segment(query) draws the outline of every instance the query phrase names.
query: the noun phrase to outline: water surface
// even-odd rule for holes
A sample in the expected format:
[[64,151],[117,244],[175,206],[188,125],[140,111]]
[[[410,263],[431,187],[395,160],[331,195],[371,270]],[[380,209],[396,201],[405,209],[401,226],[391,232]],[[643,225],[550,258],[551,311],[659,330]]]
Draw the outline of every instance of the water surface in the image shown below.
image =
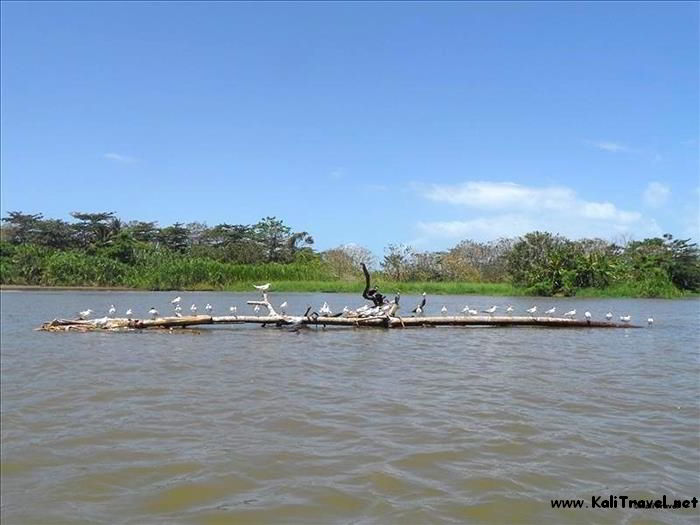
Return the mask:
[[[90,307],[103,316],[110,304],[143,315],[152,306],[167,312],[173,293],[123,292],[22,291],[2,293],[2,383],[2,523],[18,523],[530,523],[698,523],[699,511],[553,510],[549,499],[617,495],[688,498],[700,495],[700,365],[699,302],[695,300],[548,299],[429,296],[428,313],[436,313],[444,303],[453,313],[467,304],[477,309],[512,303],[520,313],[527,307],[590,310],[598,318],[609,310],[643,321],[652,314],[656,322],[652,328],[611,330],[526,328],[314,329],[295,332],[252,326],[210,327],[178,333],[49,333],[32,331],[42,322]],[[361,305],[359,297],[341,294],[286,294],[272,297],[289,302],[287,311],[302,312],[327,300],[334,310]],[[219,314],[256,296],[251,294],[182,292],[183,305],[212,303]],[[419,298],[403,296],[404,311],[413,308]]]

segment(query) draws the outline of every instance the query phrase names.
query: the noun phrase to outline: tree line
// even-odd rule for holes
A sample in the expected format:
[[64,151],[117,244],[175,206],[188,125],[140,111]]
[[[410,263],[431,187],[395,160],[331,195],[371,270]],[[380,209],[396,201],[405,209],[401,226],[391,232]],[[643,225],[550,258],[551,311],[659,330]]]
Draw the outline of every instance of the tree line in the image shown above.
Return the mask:
[[396,282],[488,282],[510,283],[533,295],[573,295],[582,288],[621,290],[625,295],[654,296],[674,296],[685,291],[700,292],[700,254],[697,244],[667,234],[662,237],[616,243],[598,239],[573,240],[546,232],[532,232],[520,237],[484,242],[464,240],[447,251],[418,251],[408,245],[390,244],[379,261],[370,250],[358,245],[346,245],[321,252],[313,249],[314,238],[306,231],[297,232],[275,217],[266,217],[251,225],[221,223],[211,227],[199,222],[179,223],[161,227],[155,222],[137,221],[124,222],[113,212],[73,212],[73,221],[44,218],[42,214],[29,214],[12,211],[3,218],[0,233],[0,280],[4,284],[125,286],[150,289],[223,288],[237,282],[263,279],[293,281],[337,281],[358,280],[360,263],[373,267],[379,279]]

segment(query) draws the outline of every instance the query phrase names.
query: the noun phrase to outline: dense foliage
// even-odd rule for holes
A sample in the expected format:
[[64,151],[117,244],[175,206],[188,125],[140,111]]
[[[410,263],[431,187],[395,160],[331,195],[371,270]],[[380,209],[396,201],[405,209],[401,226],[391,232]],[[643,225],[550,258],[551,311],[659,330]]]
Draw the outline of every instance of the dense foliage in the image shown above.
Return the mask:
[[[111,212],[73,213],[73,222],[11,211],[3,220],[0,244],[0,279],[3,284],[86,286],[121,286],[152,289],[228,288],[255,281],[351,282],[357,280],[360,262],[376,268],[376,259],[370,251],[358,245],[346,245],[320,253],[313,250],[313,238],[306,232],[296,232],[275,217],[267,217],[253,225],[220,224],[212,227],[202,223],[176,224],[160,228],[156,223],[139,221],[123,222]],[[618,245],[599,239],[570,240],[550,233],[533,232],[516,239],[502,239],[486,243],[465,240],[445,252],[419,252],[406,245],[389,245],[379,265],[378,279],[395,283],[497,283],[538,295],[572,295],[582,290],[624,295],[671,297],[686,291],[700,292],[700,253],[696,244],[667,235]]]

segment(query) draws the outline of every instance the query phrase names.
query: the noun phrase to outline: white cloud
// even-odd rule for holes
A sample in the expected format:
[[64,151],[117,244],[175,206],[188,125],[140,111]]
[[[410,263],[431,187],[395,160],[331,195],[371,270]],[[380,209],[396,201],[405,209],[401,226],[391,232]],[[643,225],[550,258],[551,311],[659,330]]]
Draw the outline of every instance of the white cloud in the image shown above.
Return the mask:
[[602,202],[586,201],[578,198],[574,190],[565,187],[555,186],[541,188],[524,186],[508,182],[471,181],[462,184],[452,185],[430,185],[425,192],[425,197],[435,201],[461,205],[471,208],[496,211],[502,210],[510,213],[520,211],[546,211],[565,212],[569,217],[614,220],[625,223],[635,222],[641,218],[640,213],[620,210],[611,202]]
[[656,182],[649,183],[644,191],[643,196],[644,202],[649,206],[656,208],[664,205],[667,201],[671,192],[669,186]]
[[579,198],[573,189],[561,186],[532,187],[506,182],[469,181],[462,184],[450,185],[433,184],[427,187],[416,187],[430,200],[462,206],[467,209],[481,211],[478,215],[464,220],[442,221],[421,221],[417,226],[420,233],[425,236],[447,238],[470,238],[484,240],[516,236],[535,230],[549,231],[573,238],[588,237],[600,237],[609,238],[618,234],[658,235],[662,232],[654,220],[645,218],[637,211],[624,210],[607,201],[590,201]]
[[117,162],[126,163],[131,163],[136,162],[136,158],[112,152],[113,153],[106,153],[102,156],[106,159]]
[[615,142],[609,141],[598,141],[596,142],[592,142],[593,146],[604,151],[613,153],[624,152],[631,152],[631,149],[621,144]]

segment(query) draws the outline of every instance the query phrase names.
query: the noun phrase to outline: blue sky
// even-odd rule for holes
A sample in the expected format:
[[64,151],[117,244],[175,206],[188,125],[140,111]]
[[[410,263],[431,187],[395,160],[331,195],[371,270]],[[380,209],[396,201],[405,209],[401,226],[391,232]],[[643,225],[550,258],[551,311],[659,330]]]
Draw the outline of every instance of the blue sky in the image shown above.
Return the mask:
[[253,223],[267,215],[278,216],[295,229],[312,232],[319,250],[356,242],[380,254],[388,243],[410,243],[417,249],[444,249],[464,239],[489,240],[539,229],[574,237],[641,238],[667,232],[700,240],[699,119],[699,20],[697,3],[252,3],[2,3],[2,61],[1,208],[68,219],[71,211],[116,211],[121,218],[172,222]]

